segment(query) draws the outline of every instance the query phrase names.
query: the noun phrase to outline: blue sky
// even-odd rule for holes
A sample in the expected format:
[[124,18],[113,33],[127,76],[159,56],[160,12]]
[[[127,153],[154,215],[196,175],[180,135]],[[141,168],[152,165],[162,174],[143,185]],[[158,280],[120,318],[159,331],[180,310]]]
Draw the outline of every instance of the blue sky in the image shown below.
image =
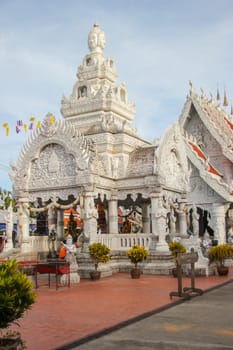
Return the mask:
[[[20,119],[28,123],[31,115],[42,120],[48,111],[60,118],[60,102],[63,94],[68,97],[76,80],[76,71],[84,56],[88,53],[87,36],[96,21],[107,36],[105,56],[114,58],[119,77],[117,83],[125,81],[128,91],[129,99],[136,103],[136,115],[134,125],[141,136],[150,141],[161,136],[165,131],[180,116],[189,88],[188,80],[192,81],[198,92],[202,86],[208,95],[210,91],[215,95],[218,86],[222,96],[225,87],[230,103],[233,99],[233,1],[198,0],[192,1],[170,0],[41,0],[0,0],[0,75],[1,79],[0,112],[0,187],[11,190],[11,182],[8,177],[8,168],[10,160],[16,163],[21,148],[30,133],[22,132],[17,134],[15,130],[16,121]],[[10,125],[9,137],[5,136],[5,131],[1,124],[6,122]]]

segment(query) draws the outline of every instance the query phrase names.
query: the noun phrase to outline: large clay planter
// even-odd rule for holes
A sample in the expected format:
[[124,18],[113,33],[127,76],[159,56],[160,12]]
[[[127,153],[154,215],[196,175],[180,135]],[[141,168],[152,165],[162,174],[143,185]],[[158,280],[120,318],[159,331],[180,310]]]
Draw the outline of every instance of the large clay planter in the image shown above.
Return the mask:
[[96,281],[94,280],[99,280],[101,276],[101,272],[99,271],[94,270],[96,271],[91,271],[90,274],[91,280]]
[[224,276],[228,275],[229,269],[229,267],[227,266],[217,266],[217,269],[219,276]]
[[131,272],[131,276],[133,279],[137,279],[140,278],[141,273],[140,269],[136,268],[132,268],[134,269],[131,269],[130,274]]

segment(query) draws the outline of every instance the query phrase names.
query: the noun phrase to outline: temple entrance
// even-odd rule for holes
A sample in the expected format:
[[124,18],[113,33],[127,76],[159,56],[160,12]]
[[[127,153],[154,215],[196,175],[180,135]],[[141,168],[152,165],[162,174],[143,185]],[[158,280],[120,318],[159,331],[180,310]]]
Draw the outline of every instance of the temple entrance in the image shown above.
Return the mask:
[[66,238],[69,234],[72,236],[73,240],[73,242],[77,242],[78,238],[82,232],[83,230],[83,221],[81,217],[80,208],[77,207],[77,206],[72,208],[64,210],[64,236],[65,240]]
[[198,236],[202,238],[206,232],[210,235],[211,238],[215,237],[214,236],[214,231],[212,227],[210,225],[211,216],[210,212],[199,207],[192,207],[189,211],[189,223],[188,230],[189,234],[196,234],[195,230],[197,230],[197,232]]
[[105,195],[103,201],[100,196],[101,195],[98,195],[98,199],[95,202],[95,207],[96,205],[98,215],[97,220],[97,233],[99,233],[104,234],[108,232],[108,223],[107,219],[108,215],[108,203]]
[[30,220],[33,219],[34,222],[33,229],[29,226],[30,234],[34,236],[48,236],[52,230],[59,234],[58,235],[60,240],[66,236],[66,235],[71,234],[74,241],[76,241],[83,228],[83,222],[81,218],[80,199],[75,199],[71,194],[67,200],[63,200],[59,199],[56,201],[52,198],[45,202],[43,202],[41,198],[37,198],[36,202],[31,202],[27,208],[29,212]]
[[119,229],[119,233],[138,233],[142,232],[142,215],[141,208],[136,206],[135,207],[127,209],[123,207],[119,207],[118,210],[118,224],[120,221]]

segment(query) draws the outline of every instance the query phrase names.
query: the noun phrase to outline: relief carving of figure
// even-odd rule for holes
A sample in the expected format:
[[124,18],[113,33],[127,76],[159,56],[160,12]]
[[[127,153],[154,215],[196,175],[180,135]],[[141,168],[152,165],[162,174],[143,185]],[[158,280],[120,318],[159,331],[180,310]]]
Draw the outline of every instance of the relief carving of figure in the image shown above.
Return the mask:
[[91,31],[88,37],[88,46],[90,50],[91,51],[95,50],[95,49],[97,46],[97,34],[95,32]]
[[52,151],[52,152],[48,165],[48,169],[49,173],[57,173],[59,170],[59,160],[55,152],[56,151]]
[[84,232],[90,239],[91,235],[95,235],[97,232],[97,224],[98,212],[94,204],[94,203],[93,199],[90,199],[87,205],[87,207],[85,211],[84,224]]
[[197,213],[197,209],[195,205],[193,205],[192,208],[192,219],[193,231],[193,235],[199,235],[199,214]]
[[95,24],[88,36],[88,46],[91,52],[96,52],[94,51],[101,52],[105,47],[106,41],[105,34],[102,30],[101,32],[99,25]]
[[89,219],[93,218],[97,218],[98,214],[97,209],[96,209],[92,200],[90,200],[89,203],[86,213],[86,218]]
[[171,237],[174,237],[176,233],[176,218],[174,214],[174,209],[171,209],[170,218],[170,233]]
[[161,198],[159,198],[157,206],[156,214],[155,215],[157,223],[156,222],[157,227],[157,231],[162,239],[163,240],[164,240],[166,232],[167,226],[166,220],[167,218],[167,211],[164,206],[163,203],[163,199]]
[[104,32],[100,32],[99,36],[98,41],[99,46],[103,49],[105,48],[106,40]]

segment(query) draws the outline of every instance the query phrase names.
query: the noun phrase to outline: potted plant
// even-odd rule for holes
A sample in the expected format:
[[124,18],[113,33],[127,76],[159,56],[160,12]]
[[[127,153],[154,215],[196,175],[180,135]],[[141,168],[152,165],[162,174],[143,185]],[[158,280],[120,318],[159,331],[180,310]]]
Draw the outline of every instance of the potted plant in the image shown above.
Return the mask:
[[228,259],[232,259],[233,257],[233,246],[232,246],[228,244],[219,244],[221,245],[213,246],[211,247],[208,254],[209,262],[212,263],[216,263],[217,267],[218,274],[221,275],[227,275],[229,271],[229,270],[228,266],[225,266],[225,260]]
[[131,249],[129,249],[126,253],[126,255],[131,261],[134,264],[134,268],[130,271],[131,273],[131,277],[134,278],[140,278],[141,272],[139,268],[138,267],[138,263],[144,261],[142,260],[146,260],[148,256],[148,251],[146,250],[144,246],[140,246],[136,244],[134,245],[133,245]]
[[90,275],[92,280],[96,280],[100,278],[102,272],[98,271],[98,267],[99,263],[106,263],[111,259],[110,250],[106,245],[99,242],[97,243],[93,243],[88,246],[90,257],[94,260],[95,264],[94,263],[95,269],[95,270],[90,272]]
[[172,273],[174,277],[177,277],[178,272],[177,271],[177,260],[176,260],[178,252],[179,253],[186,253],[186,249],[184,245],[180,242],[176,241],[173,241],[169,242],[169,249],[171,252],[174,258],[174,260],[176,267],[172,269]]
[[[33,286],[28,278],[25,273],[19,271],[18,267],[18,263],[14,260],[10,260],[0,264],[0,329],[5,330],[13,323],[18,319],[23,315],[26,310],[30,309],[35,300],[35,295],[33,291]],[[19,332],[7,332],[0,331],[0,349],[8,349],[6,348],[14,349],[14,344],[16,345],[15,349],[24,349],[25,347]]]

